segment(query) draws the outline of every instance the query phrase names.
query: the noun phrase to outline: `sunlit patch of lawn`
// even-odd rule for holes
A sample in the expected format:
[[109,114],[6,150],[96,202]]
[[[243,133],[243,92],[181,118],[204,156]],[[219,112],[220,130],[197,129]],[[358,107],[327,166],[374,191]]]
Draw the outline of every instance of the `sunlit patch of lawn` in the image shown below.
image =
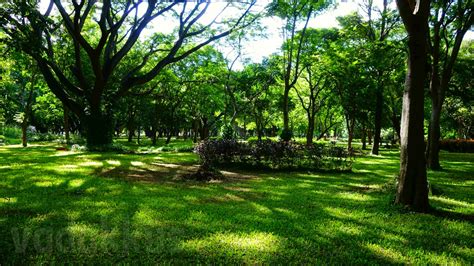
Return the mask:
[[[337,173],[262,171],[228,169],[246,177],[219,183],[186,182],[174,179],[182,168],[190,169],[199,162],[195,154],[156,151],[146,154],[123,154],[56,151],[53,145],[34,145],[25,149],[18,146],[0,146],[0,264],[44,263],[48,262],[106,264],[127,263],[228,264],[284,264],[291,262],[298,264],[322,263],[327,264],[386,264],[399,263],[422,264],[468,264],[474,262],[473,226],[474,204],[474,154],[441,153],[443,172],[429,172],[430,185],[438,192],[430,198],[431,205],[438,211],[431,214],[415,214],[393,206],[393,180],[399,169],[398,151],[382,150],[381,156],[357,157],[352,173]],[[126,174],[149,178],[123,178]]]

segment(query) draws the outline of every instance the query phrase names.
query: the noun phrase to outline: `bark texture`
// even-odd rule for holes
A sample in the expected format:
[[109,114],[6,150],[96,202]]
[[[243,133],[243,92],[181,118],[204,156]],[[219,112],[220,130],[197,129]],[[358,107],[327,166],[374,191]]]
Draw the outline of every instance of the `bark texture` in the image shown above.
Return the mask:
[[430,0],[421,0],[417,3],[407,0],[397,0],[397,5],[408,35],[408,48],[409,50],[407,74],[405,82],[405,89],[403,97],[403,106],[401,122],[401,140],[400,173],[398,183],[398,187],[395,202],[419,211],[425,211],[429,210],[427,176],[424,152],[423,106],[424,100],[424,86],[427,74],[427,47],[426,42],[428,35],[428,19],[430,4]]

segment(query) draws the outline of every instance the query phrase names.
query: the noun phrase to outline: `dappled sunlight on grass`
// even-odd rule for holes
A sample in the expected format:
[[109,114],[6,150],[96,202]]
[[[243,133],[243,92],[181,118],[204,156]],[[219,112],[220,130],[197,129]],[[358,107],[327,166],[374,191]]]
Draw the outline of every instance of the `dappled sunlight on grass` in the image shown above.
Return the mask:
[[[474,155],[442,153],[443,172],[429,172],[430,184],[441,192],[431,197],[431,205],[445,212],[438,214],[417,214],[408,212],[392,205],[393,191],[390,185],[399,168],[398,152],[382,150],[381,156],[360,157],[355,160],[353,173],[261,171],[254,172],[241,169],[222,169],[230,174],[245,177],[232,179],[221,183],[204,183],[175,180],[176,176],[195,169],[198,159],[194,153],[161,152],[152,154],[76,153],[56,151],[53,145],[41,145],[26,148],[7,146],[0,147],[0,235],[0,258],[1,264],[62,263],[115,264],[119,263],[220,264],[283,264],[289,262],[300,264],[382,264],[397,263],[420,264],[467,264],[474,259],[472,239],[474,227],[469,217],[474,214],[473,163]],[[25,232],[31,235],[25,242],[25,249],[22,253],[14,244],[23,239]],[[65,250],[58,249],[57,238],[63,239]],[[43,246],[48,248],[50,235],[53,240],[53,246],[45,252]],[[15,231],[19,238],[15,241]]]
[[277,236],[271,233],[252,232],[250,233],[217,233],[202,239],[195,239],[186,241],[181,244],[181,247],[186,250],[202,253],[208,256],[218,256],[227,255],[232,257],[241,258],[243,263],[249,263],[262,262],[270,256],[280,250],[284,245],[284,240]]
[[15,197],[4,197],[0,198],[0,204],[3,203],[15,203],[17,202],[17,198]]
[[89,162],[85,162],[79,163],[79,166],[92,166],[96,167],[103,166],[103,162],[91,161],[87,161]]
[[364,246],[369,250],[372,251],[376,256],[380,256],[384,259],[388,259],[391,263],[396,263],[402,260],[403,256],[400,252],[391,248],[383,247],[380,245],[372,243],[368,243]]
[[116,166],[120,166],[121,164],[122,163],[118,160],[106,160],[106,163],[110,165]]

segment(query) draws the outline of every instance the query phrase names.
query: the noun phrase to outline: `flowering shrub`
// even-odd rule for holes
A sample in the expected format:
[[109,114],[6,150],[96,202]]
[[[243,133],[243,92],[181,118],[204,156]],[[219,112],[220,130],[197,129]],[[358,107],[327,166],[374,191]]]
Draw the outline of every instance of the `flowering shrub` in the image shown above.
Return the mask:
[[202,165],[206,168],[211,168],[218,164],[241,163],[257,166],[269,167],[273,169],[303,168],[308,169],[331,170],[350,170],[352,165],[352,157],[344,148],[333,146],[326,146],[322,144],[317,144],[309,146],[293,142],[279,142],[268,140],[259,141],[248,143],[235,140],[210,140],[202,142],[195,147],[195,151],[200,157]]

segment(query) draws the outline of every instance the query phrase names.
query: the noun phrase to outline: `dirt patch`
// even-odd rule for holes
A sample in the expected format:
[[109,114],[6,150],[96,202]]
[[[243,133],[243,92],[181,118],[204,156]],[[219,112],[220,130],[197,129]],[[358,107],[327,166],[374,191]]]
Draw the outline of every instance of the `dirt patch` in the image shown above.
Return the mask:
[[[121,166],[113,168],[102,168],[97,170],[96,175],[109,178],[121,179],[133,182],[146,182],[153,183],[168,182],[185,181],[187,176],[197,172],[199,165],[184,165],[160,163],[154,163],[147,165],[125,167]],[[220,171],[223,177],[218,180],[209,180],[208,182],[212,183],[233,182],[241,180],[251,179],[257,177],[247,174],[243,174],[231,171]]]
[[227,190],[242,192],[249,192],[252,190],[249,188],[240,187],[230,186],[225,186],[227,187],[223,187]]

